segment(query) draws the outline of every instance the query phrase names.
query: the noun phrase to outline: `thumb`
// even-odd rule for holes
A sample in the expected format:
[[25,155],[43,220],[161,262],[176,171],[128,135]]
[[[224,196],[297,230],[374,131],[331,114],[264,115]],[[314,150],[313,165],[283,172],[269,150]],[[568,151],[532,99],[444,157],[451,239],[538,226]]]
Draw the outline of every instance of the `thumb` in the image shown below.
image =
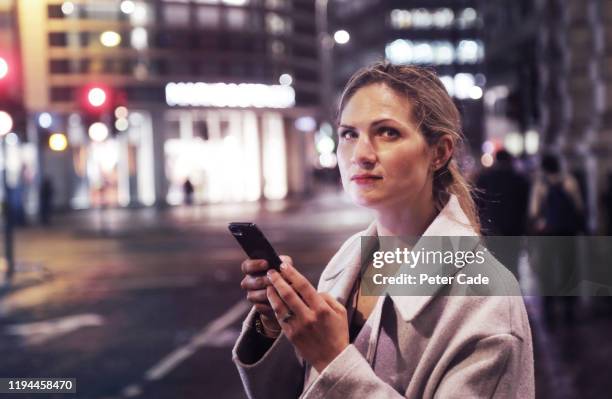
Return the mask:
[[339,312],[346,312],[346,309],[344,305],[343,305],[328,293],[326,292],[322,292],[324,293],[320,293],[321,296],[325,301],[334,311]]

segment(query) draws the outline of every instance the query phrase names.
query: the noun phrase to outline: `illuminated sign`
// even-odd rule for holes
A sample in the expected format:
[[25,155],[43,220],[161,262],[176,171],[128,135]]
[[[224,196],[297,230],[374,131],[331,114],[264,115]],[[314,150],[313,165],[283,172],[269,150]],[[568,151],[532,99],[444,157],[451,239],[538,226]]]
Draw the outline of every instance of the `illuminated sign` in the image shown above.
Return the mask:
[[275,85],[253,84],[243,83],[239,84],[213,83],[199,83],[168,83],[165,88],[166,101],[169,106],[197,106],[254,108],[288,108],[295,106],[295,91],[291,86]]

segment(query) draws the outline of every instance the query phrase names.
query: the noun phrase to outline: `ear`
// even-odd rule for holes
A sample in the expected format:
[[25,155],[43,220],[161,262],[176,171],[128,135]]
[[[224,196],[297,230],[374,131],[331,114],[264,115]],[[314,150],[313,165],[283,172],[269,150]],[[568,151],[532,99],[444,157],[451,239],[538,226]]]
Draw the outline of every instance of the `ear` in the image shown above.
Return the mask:
[[452,156],[454,152],[454,143],[449,135],[443,135],[432,148],[432,163],[431,167],[433,171],[437,171],[448,163]]

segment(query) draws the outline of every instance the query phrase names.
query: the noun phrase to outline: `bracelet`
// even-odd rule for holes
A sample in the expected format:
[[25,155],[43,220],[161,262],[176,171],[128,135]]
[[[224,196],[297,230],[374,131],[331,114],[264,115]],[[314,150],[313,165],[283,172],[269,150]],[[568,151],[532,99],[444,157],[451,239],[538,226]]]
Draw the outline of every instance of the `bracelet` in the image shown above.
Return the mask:
[[[262,322],[259,315],[256,315],[254,323],[256,332],[266,337],[266,338],[275,339],[278,335],[273,337],[269,336],[266,332]],[[281,332],[283,330],[280,329],[276,330],[270,330],[274,333],[277,334]]]

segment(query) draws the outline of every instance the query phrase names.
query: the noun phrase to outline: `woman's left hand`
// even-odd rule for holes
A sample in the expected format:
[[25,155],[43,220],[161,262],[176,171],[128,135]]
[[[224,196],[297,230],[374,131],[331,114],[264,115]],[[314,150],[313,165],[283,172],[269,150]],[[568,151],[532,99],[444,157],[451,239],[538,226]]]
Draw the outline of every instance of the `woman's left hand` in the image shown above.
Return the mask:
[[[273,270],[268,270],[268,277],[273,285],[267,286],[267,297],[276,316],[285,334],[295,347],[300,356],[315,368],[319,373],[349,345],[349,336],[347,314],[345,307],[329,294],[317,292],[307,279],[294,268],[289,257],[285,257],[281,267],[281,274]],[[290,311],[293,315],[287,318]]]

